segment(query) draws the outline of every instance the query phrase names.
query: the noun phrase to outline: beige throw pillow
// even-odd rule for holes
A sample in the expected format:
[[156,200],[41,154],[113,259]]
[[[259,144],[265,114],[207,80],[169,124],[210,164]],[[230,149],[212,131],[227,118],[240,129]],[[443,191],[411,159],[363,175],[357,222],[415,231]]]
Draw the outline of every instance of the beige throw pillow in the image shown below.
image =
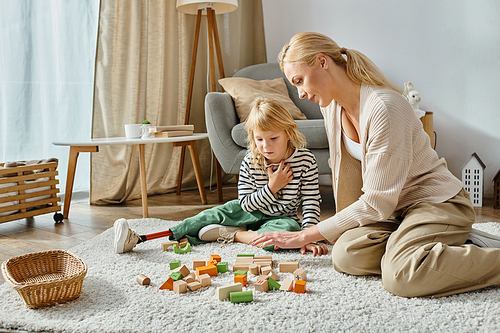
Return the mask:
[[286,84],[283,78],[279,78],[271,80],[262,80],[258,81],[246,78],[235,77],[233,78],[223,78],[218,81],[225,91],[229,93],[233,99],[240,122],[245,122],[250,111],[250,107],[253,101],[258,97],[271,99],[280,102],[291,114],[295,120],[303,120],[307,119],[305,116],[289,97]]

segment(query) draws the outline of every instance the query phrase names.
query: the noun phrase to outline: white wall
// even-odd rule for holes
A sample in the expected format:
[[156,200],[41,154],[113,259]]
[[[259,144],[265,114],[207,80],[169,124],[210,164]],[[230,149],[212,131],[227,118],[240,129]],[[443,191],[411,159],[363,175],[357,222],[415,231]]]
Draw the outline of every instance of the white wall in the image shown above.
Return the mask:
[[463,0],[377,0],[352,0],[348,1],[330,0],[262,0],[263,4],[268,62],[275,62],[282,46],[296,33],[303,31],[317,31],[330,36],[342,47],[355,49],[364,53],[394,82],[403,88],[404,82],[411,81],[422,99],[420,109],[434,112],[434,128],[438,136],[436,151],[445,158],[452,173],[461,179],[461,167],[475,151],[486,165],[484,176],[485,197],[493,197],[492,178],[500,168],[500,89],[498,84],[500,77],[500,0],[467,1]]

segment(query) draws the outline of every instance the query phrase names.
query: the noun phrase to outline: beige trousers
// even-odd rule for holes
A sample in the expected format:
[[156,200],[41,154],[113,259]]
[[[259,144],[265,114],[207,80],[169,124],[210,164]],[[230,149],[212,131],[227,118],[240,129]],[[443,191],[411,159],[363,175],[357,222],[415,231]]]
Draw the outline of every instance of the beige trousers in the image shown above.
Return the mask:
[[482,248],[472,245],[464,245],[476,217],[468,194],[463,188],[455,197],[443,203],[421,203],[409,209],[397,211],[391,220],[352,229],[344,233],[336,242],[332,251],[333,264],[337,271],[354,275],[364,275],[381,274],[384,288],[395,295],[406,297],[428,296],[439,297],[469,291],[500,284],[500,249]]

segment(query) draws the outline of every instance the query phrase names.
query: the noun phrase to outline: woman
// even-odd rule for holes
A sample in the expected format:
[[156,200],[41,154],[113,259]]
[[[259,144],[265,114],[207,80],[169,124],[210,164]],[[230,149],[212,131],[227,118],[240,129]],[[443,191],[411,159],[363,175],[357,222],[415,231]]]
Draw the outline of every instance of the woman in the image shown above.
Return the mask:
[[311,242],[325,240],[335,243],[332,250],[333,267],[340,272],[355,275],[381,274],[384,288],[396,295],[408,297],[423,296],[444,296],[500,284],[500,249],[485,249],[472,244],[464,245],[470,235],[485,241],[497,241],[494,236],[470,231],[476,217],[468,194],[463,188],[461,182],[449,172],[444,159],[439,159],[413,110],[399,88],[389,81],[369,59],[358,51],[341,48],[327,36],[317,33],[306,32],[297,34],[283,48],[279,57],[280,66],[290,82],[297,87],[300,98],[306,98],[320,105],[328,135],[337,214],[313,227],[299,232],[263,233],[250,242],[263,246],[274,244],[282,248],[296,248]]

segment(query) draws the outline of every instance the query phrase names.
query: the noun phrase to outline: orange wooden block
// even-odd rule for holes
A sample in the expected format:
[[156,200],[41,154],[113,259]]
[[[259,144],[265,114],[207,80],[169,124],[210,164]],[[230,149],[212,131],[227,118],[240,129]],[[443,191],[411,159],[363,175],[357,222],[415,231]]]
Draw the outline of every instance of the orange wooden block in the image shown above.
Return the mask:
[[297,280],[295,281],[294,292],[297,293],[305,293],[306,289],[306,281],[302,280]]
[[173,284],[174,280],[170,277],[169,278],[163,285],[158,288],[160,289],[164,289],[173,290]]
[[200,275],[207,274],[211,276],[217,276],[218,272],[217,271],[217,267],[213,265],[206,265],[208,266],[197,267],[196,270],[196,274],[199,278]]
[[247,284],[247,275],[243,274],[239,274],[234,277],[234,281],[235,283],[239,282],[243,285],[241,286],[246,286]]
[[210,261],[214,260],[218,263],[221,262],[221,257],[218,255],[210,255]]
[[211,260],[207,262],[207,267],[208,265],[212,265],[216,266],[218,262],[215,260]]

